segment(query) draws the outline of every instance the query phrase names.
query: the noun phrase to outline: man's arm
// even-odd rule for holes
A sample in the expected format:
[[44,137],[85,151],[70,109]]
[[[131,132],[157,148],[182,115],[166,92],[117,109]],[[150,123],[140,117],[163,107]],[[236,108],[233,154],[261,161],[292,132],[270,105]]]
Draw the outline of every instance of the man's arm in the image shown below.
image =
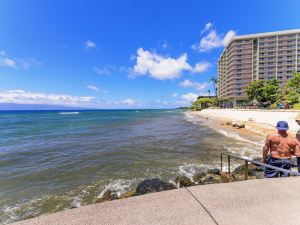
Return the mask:
[[293,152],[293,155],[297,157],[300,157],[300,148],[298,140],[297,142]]
[[263,163],[267,163],[267,156],[269,152],[271,145],[271,135],[267,135],[264,147],[263,148]]

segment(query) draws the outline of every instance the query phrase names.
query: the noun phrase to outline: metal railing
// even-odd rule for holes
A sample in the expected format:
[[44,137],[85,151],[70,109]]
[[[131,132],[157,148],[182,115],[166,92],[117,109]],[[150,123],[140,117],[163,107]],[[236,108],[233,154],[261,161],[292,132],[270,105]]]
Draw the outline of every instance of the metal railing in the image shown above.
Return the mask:
[[230,169],[230,159],[233,158],[245,161],[245,180],[249,179],[248,178],[249,167],[248,166],[249,163],[260,166],[265,167],[272,169],[274,169],[281,172],[287,173],[291,175],[300,176],[300,173],[284,169],[277,167],[272,166],[261,162],[249,159],[245,157],[244,157],[229,153],[222,153],[220,154],[221,160],[221,173],[223,170],[223,156],[227,156],[228,168],[228,172],[229,176],[231,172]]

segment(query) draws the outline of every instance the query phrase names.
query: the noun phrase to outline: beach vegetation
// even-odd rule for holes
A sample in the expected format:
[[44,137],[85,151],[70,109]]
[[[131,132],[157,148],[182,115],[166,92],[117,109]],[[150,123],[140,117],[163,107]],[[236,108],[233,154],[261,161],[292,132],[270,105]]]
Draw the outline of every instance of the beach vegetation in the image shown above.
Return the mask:
[[279,86],[279,82],[276,78],[275,79],[265,81],[261,80],[256,80],[250,83],[248,87],[246,89],[246,96],[247,94],[249,100],[253,101],[257,101],[260,105],[264,107],[268,107],[276,102],[278,98],[280,89]]

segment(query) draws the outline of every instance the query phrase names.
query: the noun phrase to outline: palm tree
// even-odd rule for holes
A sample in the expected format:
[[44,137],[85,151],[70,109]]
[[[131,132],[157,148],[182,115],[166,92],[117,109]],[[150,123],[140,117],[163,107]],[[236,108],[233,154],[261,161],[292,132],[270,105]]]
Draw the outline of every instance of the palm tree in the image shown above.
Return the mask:
[[208,90],[208,94],[210,98],[210,94],[211,90]]
[[214,89],[216,97],[217,95],[217,84],[218,82],[217,77],[216,79],[213,75],[210,80],[212,82]]

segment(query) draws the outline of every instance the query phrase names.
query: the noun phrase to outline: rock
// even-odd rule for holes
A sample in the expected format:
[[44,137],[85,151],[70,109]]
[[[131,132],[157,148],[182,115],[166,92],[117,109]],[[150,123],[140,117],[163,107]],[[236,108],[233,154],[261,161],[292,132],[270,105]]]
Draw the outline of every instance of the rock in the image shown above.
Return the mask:
[[196,174],[193,176],[193,181],[199,183],[203,182],[202,181],[202,178],[206,177],[206,173],[205,172],[201,172]]
[[96,202],[96,203],[100,203],[101,202],[114,200],[119,199],[119,197],[116,191],[108,190],[103,194],[103,196],[102,197],[97,199]]
[[259,172],[257,176],[256,175],[256,179],[263,179],[264,177],[264,172]]
[[241,174],[232,174],[232,175],[236,182],[237,181],[244,181],[245,179],[245,175]]
[[[233,178],[234,176],[235,181],[244,181],[245,179],[245,175],[243,174],[232,174]],[[248,175],[248,180],[252,179],[256,179],[256,176],[252,176]]]
[[144,194],[158,192],[167,190],[176,189],[176,186],[171,183],[158,179],[148,179],[143,181],[137,186],[136,193],[133,195],[142,195]]
[[232,127],[239,127],[239,125],[237,124],[232,124]]
[[226,125],[232,125],[232,122],[227,122]]
[[209,175],[208,175],[203,179],[202,183],[204,184],[208,184],[221,183],[221,177],[219,175],[211,174]]
[[136,191],[137,190],[132,190],[121,194],[120,198],[127,198],[135,195]]
[[241,124],[243,125],[239,125],[238,128],[239,129],[245,128],[245,124]]
[[[241,165],[237,167],[236,167],[234,171],[233,172],[233,173],[240,174],[245,174],[245,165]],[[248,164],[248,175],[250,175],[249,172],[250,174],[250,170],[257,170],[257,166],[252,164]]]
[[178,183],[180,187],[188,187],[193,185],[194,184],[188,177],[184,176],[177,176],[175,179],[175,183]]
[[262,162],[262,157],[257,157],[252,159],[253,161]]
[[209,168],[208,173],[213,174],[215,174],[220,175],[220,171],[221,173],[220,169],[214,168],[215,169],[210,169]]
[[230,182],[228,175],[224,172],[221,172],[220,174],[221,178],[221,182],[223,183],[227,183]]

